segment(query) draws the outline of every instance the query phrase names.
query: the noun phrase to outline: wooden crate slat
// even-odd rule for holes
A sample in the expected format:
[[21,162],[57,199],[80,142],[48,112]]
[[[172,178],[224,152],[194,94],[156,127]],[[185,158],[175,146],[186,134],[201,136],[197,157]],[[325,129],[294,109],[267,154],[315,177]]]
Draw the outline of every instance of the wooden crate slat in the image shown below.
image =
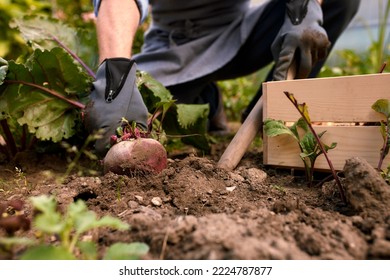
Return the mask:
[[[315,126],[316,132],[327,131],[323,136],[322,139],[325,144],[329,145],[333,142],[337,142],[337,147],[328,152],[329,157],[333,164],[335,169],[342,170],[345,164],[345,160],[352,157],[360,157],[366,159],[373,167],[377,167],[379,161],[380,151],[383,144],[382,136],[379,131],[379,127],[373,126],[337,127],[333,127]],[[263,149],[264,164],[269,165],[289,167],[304,167],[299,155],[300,151],[297,143],[293,140],[291,136],[282,135],[275,137],[264,136],[264,151]],[[329,166],[322,154],[316,161],[315,168],[329,170]],[[390,158],[388,155],[382,167],[385,168],[390,164]]]
[[300,80],[269,82],[263,84],[264,92],[264,118],[272,118],[287,121],[296,121],[300,116],[292,104],[282,92],[287,91],[293,93],[297,100],[301,103],[305,102],[309,108],[309,112],[312,121],[327,122],[375,122],[383,118],[382,114],[377,113],[371,109],[371,105],[379,99],[383,98],[390,99],[390,74],[381,74],[363,75],[329,78],[307,79]]

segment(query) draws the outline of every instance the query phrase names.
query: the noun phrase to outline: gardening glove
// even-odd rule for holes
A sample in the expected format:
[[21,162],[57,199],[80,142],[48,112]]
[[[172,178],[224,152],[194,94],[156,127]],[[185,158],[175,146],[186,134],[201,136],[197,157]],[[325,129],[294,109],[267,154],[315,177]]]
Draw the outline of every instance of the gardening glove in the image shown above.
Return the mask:
[[84,119],[84,123],[89,133],[96,132],[100,129],[103,129],[103,137],[95,142],[95,148],[98,155],[104,156],[109,147],[110,137],[116,133],[116,129],[120,126],[123,118],[130,122],[135,121],[141,130],[147,130],[147,125],[148,111],[144,103],[136,84],[136,65],[134,61],[126,58],[111,58],[103,61],[100,65],[96,74],[96,79],[93,83],[93,88],[90,96],[90,100],[85,110]]
[[295,62],[295,79],[307,78],[316,62],[326,58],[330,44],[327,34],[322,26],[323,16],[321,6],[317,0],[286,0],[286,15],[285,20],[271,47],[273,56],[275,60],[275,68],[273,76],[273,80],[286,80],[288,71],[293,62]]

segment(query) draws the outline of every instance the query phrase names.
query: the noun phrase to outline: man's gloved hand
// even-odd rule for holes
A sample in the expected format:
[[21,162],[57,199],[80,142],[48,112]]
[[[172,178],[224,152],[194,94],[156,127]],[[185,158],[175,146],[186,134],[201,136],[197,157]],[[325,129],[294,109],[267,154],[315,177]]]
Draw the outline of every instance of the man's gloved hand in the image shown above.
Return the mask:
[[122,117],[130,122],[135,121],[140,129],[147,130],[147,125],[148,111],[144,103],[136,84],[136,65],[134,61],[126,58],[111,58],[103,61],[99,66],[90,96],[90,101],[85,110],[84,123],[88,131],[92,133],[100,129],[104,129],[103,137],[95,142],[95,148],[98,155],[104,156],[108,149],[111,135],[115,134],[116,130],[121,124]]
[[296,74],[295,78],[307,78],[316,62],[323,59],[327,56],[328,49],[330,45],[326,32],[322,26],[323,16],[321,7],[317,0],[286,0],[286,17],[284,23],[274,41],[271,47],[274,58],[276,62],[274,71],[273,80],[286,80],[288,70],[294,59],[296,63]]

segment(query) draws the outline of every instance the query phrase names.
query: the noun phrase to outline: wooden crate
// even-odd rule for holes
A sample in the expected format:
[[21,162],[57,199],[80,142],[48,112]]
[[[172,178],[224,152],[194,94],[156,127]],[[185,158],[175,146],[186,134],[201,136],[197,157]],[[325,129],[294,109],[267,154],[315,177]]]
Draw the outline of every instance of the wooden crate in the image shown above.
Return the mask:
[[[329,151],[328,155],[336,170],[342,170],[345,164],[345,160],[352,157],[360,157],[366,159],[373,167],[377,167],[383,142],[379,126],[356,126],[350,124],[359,123],[374,123],[384,119],[383,115],[374,111],[371,107],[378,99],[390,99],[390,74],[373,74],[341,77],[269,82],[263,84],[264,94],[264,105],[263,116],[264,120],[268,118],[290,122],[294,122],[301,118],[297,110],[285,95],[284,91],[292,92],[299,103],[305,102],[308,106],[309,113],[312,122],[328,123],[327,126],[315,126],[316,132],[327,131],[322,138],[323,142],[329,145],[333,142],[337,142],[337,147]],[[263,150],[264,164],[268,165],[301,168],[303,164],[299,156],[299,146],[290,136],[284,135],[273,137],[269,137],[264,134]],[[316,161],[315,168],[321,170],[330,170],[325,158],[322,154]],[[381,168],[386,168],[390,163],[390,156],[387,156]]]

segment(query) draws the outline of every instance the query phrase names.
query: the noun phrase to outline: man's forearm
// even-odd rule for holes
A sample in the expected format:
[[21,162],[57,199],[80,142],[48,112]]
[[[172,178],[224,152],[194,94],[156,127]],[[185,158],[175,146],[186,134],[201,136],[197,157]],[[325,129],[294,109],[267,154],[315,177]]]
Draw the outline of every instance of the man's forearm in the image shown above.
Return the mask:
[[130,58],[133,42],[140,20],[140,14],[135,1],[121,0],[102,0],[97,19],[98,42],[99,48],[99,59],[101,63],[105,58],[120,57]]

